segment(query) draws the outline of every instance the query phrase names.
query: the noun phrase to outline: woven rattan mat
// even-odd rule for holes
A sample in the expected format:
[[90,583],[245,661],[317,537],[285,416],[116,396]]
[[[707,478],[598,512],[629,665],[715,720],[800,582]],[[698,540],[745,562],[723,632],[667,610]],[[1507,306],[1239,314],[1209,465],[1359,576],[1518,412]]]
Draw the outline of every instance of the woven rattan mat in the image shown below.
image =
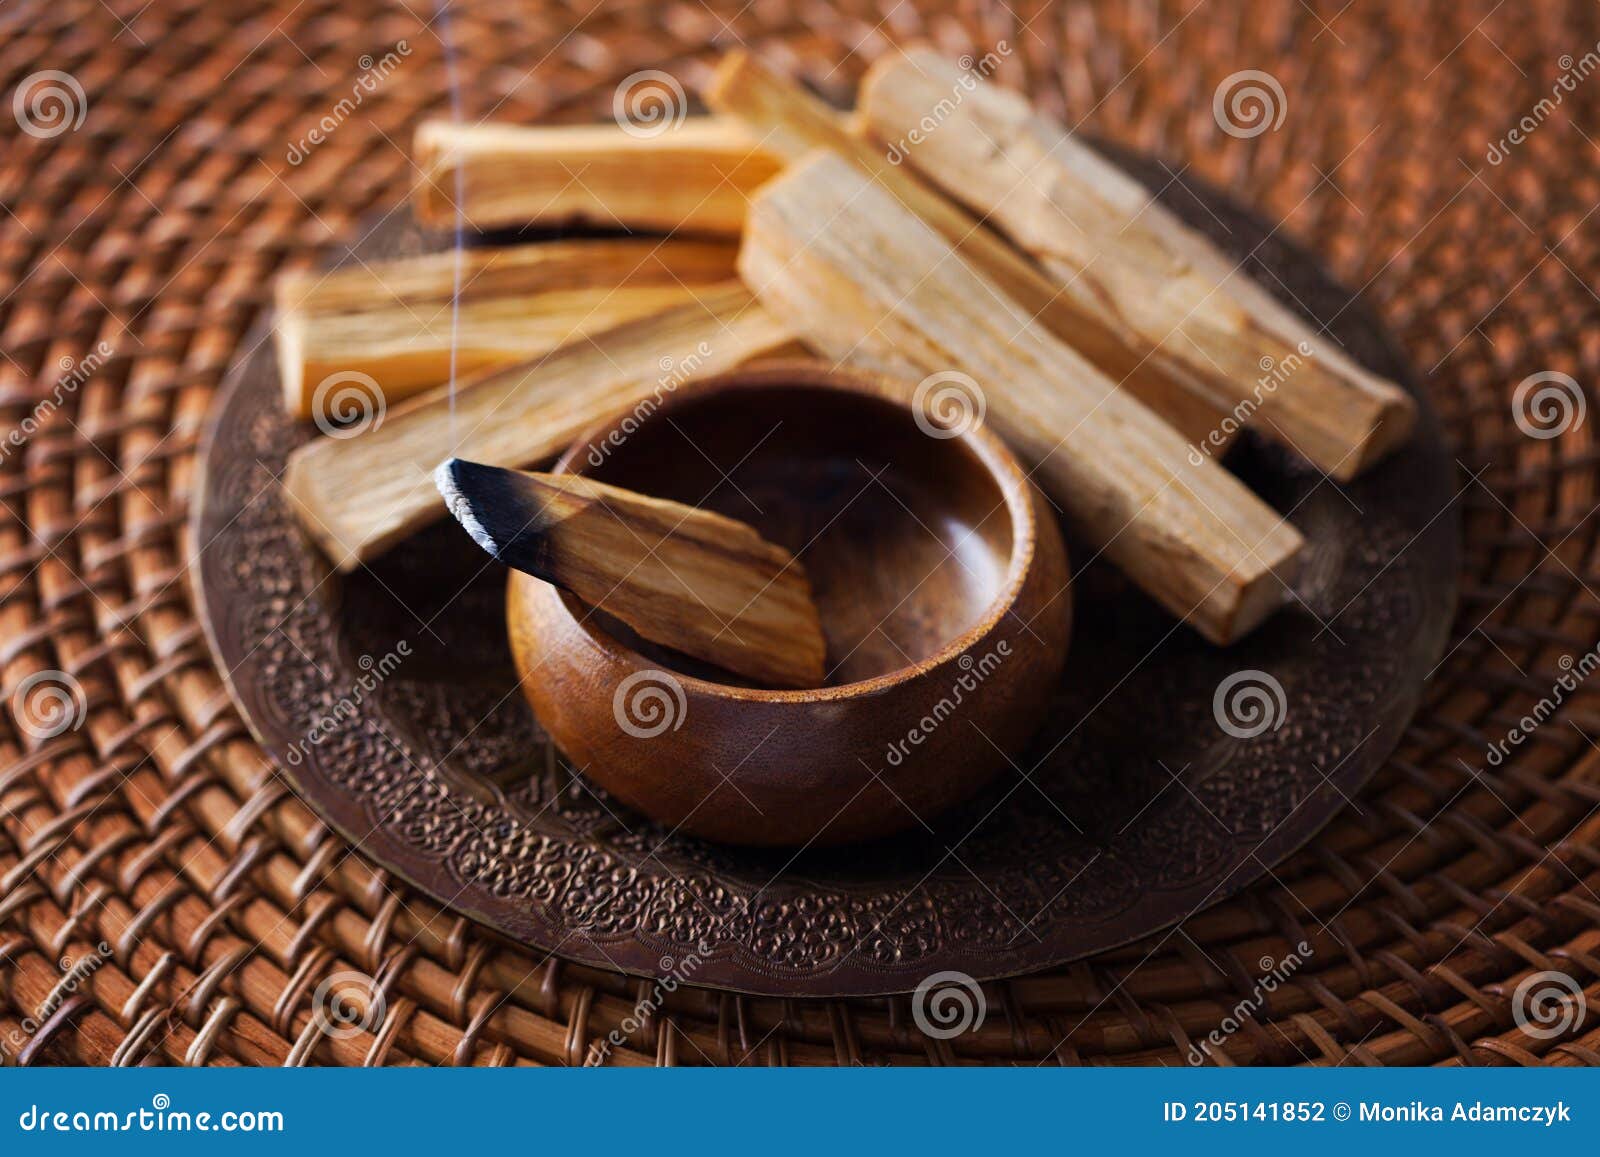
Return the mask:
[[[1593,690],[1581,686],[1497,762],[1486,757],[1596,644],[1595,420],[1565,422],[1559,438],[1530,437],[1513,418],[1517,384],[1549,370],[1591,383],[1600,365],[1600,192],[1596,9],[1589,3],[1427,5],[1305,0],[1091,3],[619,0],[461,2],[443,22],[431,6],[358,0],[12,0],[0,13],[3,95],[53,84],[68,103],[64,124],[21,100],[0,156],[0,407],[13,436],[0,444],[0,676],[0,1055],[7,1064],[580,1063],[616,1030],[606,1063],[1182,1063],[1193,1045],[1227,1024],[1216,1062],[1581,1064],[1600,1060],[1600,1016],[1557,1036],[1520,1026],[1512,995],[1524,978],[1551,969],[1576,978],[1600,1012],[1600,777]],[[1342,818],[1257,887],[1163,935],[1052,973],[986,986],[983,1025],[947,1040],[921,1033],[906,998],[837,1002],[760,1001],[681,986],[639,1016],[650,984],[505,948],[371,866],[299,804],[248,737],[208,660],[184,571],[193,450],[217,381],[260,312],[274,270],[317,263],[321,248],[404,199],[411,125],[451,104],[443,35],[453,44],[464,118],[581,119],[607,115],[616,83],[645,67],[697,81],[717,47],[743,42],[842,99],[869,60],[897,40],[930,39],[953,55],[1010,45],[999,74],[1069,121],[1203,175],[1308,241],[1348,284],[1365,287],[1428,380],[1457,454],[1466,547],[1463,599],[1448,653],[1398,754]],[[1267,72],[1283,90],[1281,123],[1250,136],[1220,131],[1212,96],[1240,70]],[[348,1026],[312,1016],[313,1000],[342,972],[374,977],[381,1001]],[[84,694],[57,704],[80,724],[56,734],[27,704],[64,672]],[[398,70],[337,113],[372,62],[405,41]],[[1310,953],[1266,993],[1259,970],[1305,941]],[[335,127],[296,164],[290,149],[327,116]]]

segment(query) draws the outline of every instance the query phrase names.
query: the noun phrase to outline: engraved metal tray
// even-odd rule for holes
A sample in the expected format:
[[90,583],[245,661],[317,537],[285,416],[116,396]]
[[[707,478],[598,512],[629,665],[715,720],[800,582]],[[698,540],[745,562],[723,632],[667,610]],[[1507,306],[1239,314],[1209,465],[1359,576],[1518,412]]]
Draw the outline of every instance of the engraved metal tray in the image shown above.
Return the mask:
[[[1098,561],[1076,576],[1076,635],[1048,722],[1008,776],[930,831],[851,848],[795,853],[730,849],[668,832],[591,787],[550,748],[517,688],[503,628],[504,577],[451,525],[439,525],[354,576],[336,576],[297,529],[278,482],[289,450],[313,435],[282,413],[271,341],[254,340],[221,390],[205,445],[190,548],[195,592],[214,657],[252,730],[302,797],[367,856],[449,906],[518,942],[596,966],[652,976],[694,953],[693,983],[788,997],[906,992],[935,972],[956,970],[982,980],[1064,963],[1150,934],[1242,889],[1313,836],[1353,796],[1395,747],[1443,646],[1454,608],[1460,544],[1450,461],[1425,398],[1417,438],[1400,454],[1353,485],[1339,486],[1291,456],[1246,438],[1227,463],[1306,535],[1309,557],[1295,605],[1241,644],[1219,651],[1173,623]],[[1297,248],[1216,193],[1153,164],[1123,158],[1180,216],[1216,240],[1284,301],[1315,318],[1361,362],[1403,383],[1412,378],[1371,313]],[[410,230],[386,228],[353,247],[366,260],[423,245]]]

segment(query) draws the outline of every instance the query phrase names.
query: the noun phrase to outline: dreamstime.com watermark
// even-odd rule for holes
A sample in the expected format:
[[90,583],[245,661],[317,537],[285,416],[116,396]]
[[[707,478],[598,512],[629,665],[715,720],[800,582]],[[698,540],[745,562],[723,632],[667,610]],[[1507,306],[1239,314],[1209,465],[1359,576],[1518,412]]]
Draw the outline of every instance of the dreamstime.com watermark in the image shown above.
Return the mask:
[[109,343],[102,341],[87,355],[80,359],[63,357],[58,364],[61,372],[48,396],[38,401],[30,412],[0,440],[0,463],[4,462],[17,450],[23,448],[56,411],[92,377],[114,354],[115,350]]
[[1308,341],[1301,341],[1293,352],[1276,360],[1269,356],[1263,356],[1257,365],[1261,372],[1249,397],[1240,400],[1233,408],[1206,436],[1199,445],[1191,445],[1188,456],[1192,465],[1199,466],[1214,453],[1226,448],[1232,436],[1242,429],[1263,403],[1307,363],[1305,359],[1314,356],[1314,349]]
[[63,977],[52,988],[46,1000],[0,1038],[0,1059],[11,1058],[18,1055],[41,1026],[112,957],[112,949],[108,942],[99,942],[93,951],[75,959],[64,955],[57,964]]
[[1600,70],[1600,43],[1576,60],[1569,54],[1562,56],[1557,63],[1563,70],[1552,86],[1550,96],[1542,98],[1509,129],[1505,136],[1489,144],[1485,159],[1491,166],[1497,166],[1504,162],[1515,147],[1525,142],[1564,102],[1565,96],[1575,91],[1579,85]]
[[1570,655],[1564,655],[1557,661],[1562,673],[1552,685],[1550,691],[1544,696],[1509,730],[1503,739],[1490,744],[1486,752],[1486,762],[1493,767],[1499,767],[1514,748],[1520,747],[1525,740],[1557,712],[1567,698],[1600,667],[1600,646],[1575,659]]
[[360,706],[401,664],[412,652],[409,642],[402,639],[394,648],[376,660],[369,654],[362,654],[356,664],[362,671],[348,693],[340,697],[330,709],[312,721],[303,738],[289,747],[285,753],[285,759],[292,766],[299,766],[324,740],[358,715]]
[[588,460],[591,466],[600,467],[608,456],[627,441],[661,405],[665,397],[673,393],[686,381],[700,370],[714,352],[708,342],[701,341],[693,352],[680,360],[665,355],[658,362],[661,374],[652,393],[638,401],[634,407],[599,444],[591,447],[588,453]]
[[938,102],[901,139],[889,143],[885,156],[891,165],[899,166],[907,157],[911,149],[925,142],[960,108],[967,96],[977,90],[980,83],[993,75],[1003,60],[1009,57],[1013,50],[1007,40],[999,40],[993,50],[976,59],[970,54],[962,56],[958,62],[963,73],[956,81],[949,95]]
[[375,94],[412,51],[407,41],[402,39],[396,42],[395,48],[376,59],[370,54],[361,56],[357,63],[362,71],[353,85],[349,95],[341,98],[311,129],[307,134],[288,146],[286,158],[291,166],[298,166],[319,146],[327,141],[369,96]]
[[1219,1049],[1250,1019],[1263,1007],[1269,997],[1311,958],[1313,951],[1307,942],[1301,941],[1280,961],[1268,956],[1262,957],[1258,963],[1260,973],[1248,995],[1235,1004],[1227,1016],[1197,1044],[1192,1045],[1187,1055],[1188,1064],[1196,1066],[1201,1065],[1210,1059],[1211,1049]]
[[209,1111],[192,1112],[172,1109],[170,1095],[159,1093],[153,1096],[149,1106],[126,1111],[59,1109],[33,1104],[19,1114],[18,1128],[25,1133],[179,1133],[205,1132],[238,1133],[283,1133],[286,1129],[284,1113],[274,1110],[227,1110],[215,1114]]
[[891,766],[899,766],[909,755],[913,747],[918,747],[958,710],[967,697],[974,693],[1013,653],[1010,641],[1002,639],[976,660],[970,653],[961,656],[957,664],[961,671],[947,691],[917,722],[903,737],[892,741],[887,746],[885,760]]
[[621,1047],[658,1014],[669,995],[688,982],[704,963],[704,958],[711,953],[711,947],[704,939],[696,944],[696,950],[681,957],[663,956],[659,962],[660,972],[649,991],[639,998],[631,1011],[603,1040],[591,1043],[584,1062],[588,1066],[602,1065],[615,1049]]

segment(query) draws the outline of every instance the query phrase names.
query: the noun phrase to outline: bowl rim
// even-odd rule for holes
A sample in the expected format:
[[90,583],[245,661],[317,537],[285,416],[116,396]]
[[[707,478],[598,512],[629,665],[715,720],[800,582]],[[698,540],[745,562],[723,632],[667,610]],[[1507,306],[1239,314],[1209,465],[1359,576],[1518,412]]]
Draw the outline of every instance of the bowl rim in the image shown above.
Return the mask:
[[[1011,549],[1002,590],[988,606],[980,620],[925,659],[868,678],[837,685],[797,689],[752,688],[705,679],[673,669],[670,673],[687,691],[735,701],[774,703],[816,703],[854,699],[877,694],[914,680],[957,660],[993,632],[1016,605],[1035,561],[1039,523],[1032,485],[1013,453],[981,419],[950,435],[948,441],[964,444],[999,488],[1011,522]],[[765,359],[675,386],[656,404],[653,415],[741,390],[780,386],[835,391],[887,403],[916,419],[909,380],[885,373],[838,367],[820,358]],[[574,605],[584,606],[566,591],[550,589],[583,635],[610,657],[637,669],[658,669],[660,665],[622,642],[588,616],[574,613]],[[603,443],[639,408],[635,401],[585,429],[559,458],[554,472],[582,474],[590,451]]]

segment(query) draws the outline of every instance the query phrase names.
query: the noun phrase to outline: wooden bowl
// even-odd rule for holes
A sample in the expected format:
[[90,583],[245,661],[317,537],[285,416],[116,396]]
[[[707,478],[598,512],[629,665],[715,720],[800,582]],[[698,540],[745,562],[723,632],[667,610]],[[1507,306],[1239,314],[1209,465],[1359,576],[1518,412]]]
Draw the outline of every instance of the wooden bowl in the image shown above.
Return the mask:
[[508,591],[509,635],[522,686],[543,726],[582,773],[621,800],[668,826],[713,840],[750,845],[832,844],[881,836],[930,820],[983,786],[1031,736],[1055,688],[1067,648],[1072,608],[1065,551],[1052,512],[998,438],[982,428],[946,428],[911,410],[906,384],[797,361],[747,369],[676,390],[591,432],[568,451],[558,468],[743,519],[802,559],[812,582],[828,644],[829,685],[799,692],[752,688],[726,673],[647,643],[618,622],[539,580],[513,572]]

